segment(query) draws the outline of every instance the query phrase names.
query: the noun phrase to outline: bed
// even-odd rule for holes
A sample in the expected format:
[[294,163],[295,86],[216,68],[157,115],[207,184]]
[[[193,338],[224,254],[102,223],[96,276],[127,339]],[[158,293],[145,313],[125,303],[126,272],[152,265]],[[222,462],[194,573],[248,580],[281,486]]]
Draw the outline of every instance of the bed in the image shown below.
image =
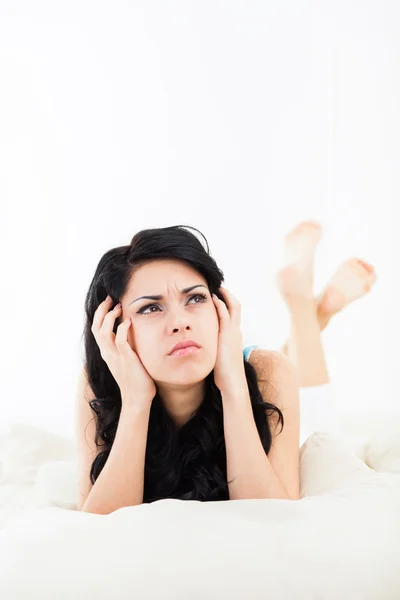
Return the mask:
[[107,516],[76,511],[77,485],[75,440],[23,423],[14,423],[0,441],[0,599],[5,600],[36,598],[43,600],[86,599],[172,599],[176,600],[243,599],[399,600],[400,596],[400,419],[391,418],[389,426],[377,431],[360,425],[360,420],[347,422],[340,435],[322,431],[313,432],[300,447],[301,500],[238,500],[226,502],[201,502],[170,499],[120,509]]

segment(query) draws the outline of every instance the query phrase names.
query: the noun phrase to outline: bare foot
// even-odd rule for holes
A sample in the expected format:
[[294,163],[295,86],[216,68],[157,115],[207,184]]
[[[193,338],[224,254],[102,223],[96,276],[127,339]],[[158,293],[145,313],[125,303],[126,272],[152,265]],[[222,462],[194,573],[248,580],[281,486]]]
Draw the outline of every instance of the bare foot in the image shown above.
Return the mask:
[[332,315],[342,310],[345,306],[368,293],[376,281],[377,277],[373,266],[365,261],[357,258],[350,258],[340,266],[319,297],[318,302],[318,310],[321,314],[328,315]]
[[306,221],[299,224],[285,236],[284,251],[284,265],[275,276],[275,282],[284,300],[288,301],[299,297],[314,298],[313,289],[314,263],[316,248],[321,238],[322,233],[320,224],[314,221]]

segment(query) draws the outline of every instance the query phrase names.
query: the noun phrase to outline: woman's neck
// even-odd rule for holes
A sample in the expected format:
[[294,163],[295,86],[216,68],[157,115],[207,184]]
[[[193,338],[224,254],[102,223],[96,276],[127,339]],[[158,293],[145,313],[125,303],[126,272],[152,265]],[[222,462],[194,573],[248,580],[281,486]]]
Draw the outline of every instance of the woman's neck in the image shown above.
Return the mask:
[[199,408],[204,398],[204,381],[186,386],[174,386],[167,384],[157,385],[157,390],[166,411],[178,427],[182,427],[192,417],[194,412]]

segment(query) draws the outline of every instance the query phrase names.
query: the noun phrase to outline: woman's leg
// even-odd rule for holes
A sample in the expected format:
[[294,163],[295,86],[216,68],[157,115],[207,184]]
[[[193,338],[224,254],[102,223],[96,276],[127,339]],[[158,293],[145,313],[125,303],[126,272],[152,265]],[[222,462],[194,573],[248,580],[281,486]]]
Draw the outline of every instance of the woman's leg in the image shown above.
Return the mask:
[[[320,331],[321,332],[326,328],[329,323],[331,319],[336,313],[327,313],[320,309],[320,305],[322,296],[322,295],[316,299],[317,315]],[[286,354],[288,354],[288,349],[289,339],[287,339],[280,349],[280,350]]]
[[318,431],[338,434],[340,430],[340,423],[338,410],[332,392],[322,344],[320,326],[318,320],[316,302],[307,298],[298,298],[289,305],[291,328],[288,343],[288,356],[296,366],[299,374],[300,436],[300,446],[306,441],[309,436]]
[[[366,294],[377,280],[376,274],[372,265],[356,258],[351,258],[343,263],[338,269],[322,293],[315,301],[316,316],[320,332],[324,330],[333,316],[339,312],[350,303]],[[301,313],[305,310],[307,314],[308,308],[300,307],[305,304],[300,299],[291,297],[286,302],[291,314],[292,327],[295,331],[294,336],[291,329],[290,337],[281,348],[302,370],[301,379],[307,382],[310,378],[310,371],[313,367],[309,364],[314,358],[314,353],[307,352],[307,341],[302,339],[310,331],[315,333],[315,324],[308,330],[306,326],[310,317]],[[317,351],[317,368],[315,372],[315,379],[317,382],[320,377],[318,370],[322,360]],[[308,355],[304,369],[304,360],[299,362],[298,354],[303,352]],[[297,323],[300,318],[303,322],[304,326]],[[303,383],[304,387],[315,383]],[[315,350],[315,342],[310,341]]]
[[319,298],[313,298],[313,270],[315,251],[321,236],[321,228],[316,222],[306,222],[299,225],[285,237],[285,264],[276,277],[276,282],[290,314],[290,336],[283,348],[297,368],[299,376],[300,426],[300,446],[314,431],[324,431],[332,433],[339,433],[340,427],[338,412],[330,384],[321,337],[321,332],[328,324],[332,316],[341,310],[348,304],[368,292],[377,279],[373,268],[369,263],[353,258],[341,265]]
[[318,321],[316,303],[313,298],[297,298],[288,305],[290,316],[290,335],[287,347],[287,352],[288,356],[296,366],[299,376],[299,387],[317,386],[325,384],[329,382],[329,376],[322,344],[320,325]]
[[297,368],[300,387],[316,386],[328,383],[329,379],[321,338],[321,328],[318,316],[318,303],[313,294],[314,262],[316,249],[321,237],[321,226],[314,221],[301,223],[285,236],[284,253],[284,264],[282,268],[277,274],[275,280],[290,315],[290,335],[287,344],[287,354]]

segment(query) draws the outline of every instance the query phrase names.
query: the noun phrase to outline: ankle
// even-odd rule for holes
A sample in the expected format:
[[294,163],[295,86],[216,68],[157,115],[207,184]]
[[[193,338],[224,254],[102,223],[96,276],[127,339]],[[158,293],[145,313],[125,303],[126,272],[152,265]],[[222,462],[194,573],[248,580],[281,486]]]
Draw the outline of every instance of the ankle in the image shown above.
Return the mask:
[[286,305],[288,310],[292,317],[298,314],[300,314],[304,311],[309,312],[315,312],[316,317],[318,317],[318,304],[316,299],[313,295],[307,296],[299,295],[297,296],[293,296],[286,300]]
[[333,316],[333,313],[329,313],[325,311],[318,306],[317,309],[317,315],[320,326],[321,333],[325,328],[326,328],[330,321]]

